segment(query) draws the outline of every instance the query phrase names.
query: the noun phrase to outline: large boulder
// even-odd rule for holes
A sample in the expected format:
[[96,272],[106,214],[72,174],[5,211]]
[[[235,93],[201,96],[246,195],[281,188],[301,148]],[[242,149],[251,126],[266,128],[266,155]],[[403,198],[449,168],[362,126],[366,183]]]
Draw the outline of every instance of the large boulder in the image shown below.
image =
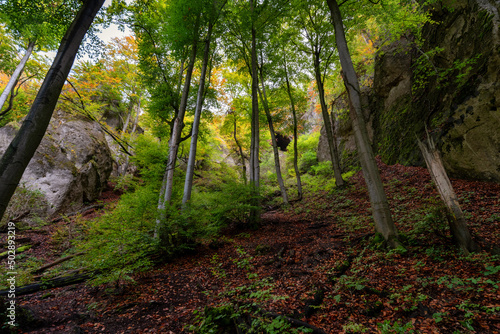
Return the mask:
[[[354,134],[353,125],[349,115],[348,108],[349,104],[347,94],[343,94],[334,101],[334,106],[337,116],[330,119],[334,122],[334,130],[340,161],[340,165],[343,171],[352,170],[353,167],[359,167],[359,159]],[[331,156],[325,128],[323,124],[320,131],[320,136],[317,151],[317,155],[318,161],[331,161]],[[374,131],[373,130],[373,117],[371,116],[369,108],[363,108],[363,113],[370,142],[373,142]],[[369,103],[369,96],[372,90],[367,87],[362,87],[361,92],[361,97],[363,105],[367,106]]]
[[[65,213],[76,210],[88,202],[96,200],[105,186],[112,169],[112,157],[103,133],[98,123],[85,119],[59,113],[53,117],[41,143],[26,169],[19,185],[30,191],[36,193],[41,203],[48,203],[44,206],[43,215],[48,217],[58,213]],[[4,152],[16,134],[19,124],[11,123],[0,129],[0,155]]]

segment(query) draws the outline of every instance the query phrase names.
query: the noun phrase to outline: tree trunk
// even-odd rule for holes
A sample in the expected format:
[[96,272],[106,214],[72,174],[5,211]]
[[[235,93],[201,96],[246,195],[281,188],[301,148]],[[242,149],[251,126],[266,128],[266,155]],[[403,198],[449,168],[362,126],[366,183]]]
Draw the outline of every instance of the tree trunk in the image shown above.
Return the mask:
[[336,141],[334,139],[333,128],[330,119],[325,99],[325,96],[323,82],[321,77],[319,52],[313,52],[313,58],[316,81],[318,89],[319,96],[321,109],[327,136],[332,162],[332,167],[334,171],[336,186],[341,187],[345,186],[345,182],[342,177],[338,154],[337,145]]
[[251,120],[251,140],[250,163],[250,184],[253,189],[254,194],[253,195],[254,199],[252,202],[253,207],[250,211],[249,223],[254,227],[256,227],[260,220],[260,202],[258,199],[259,192],[260,174],[259,149],[260,142],[259,133],[259,118],[258,95],[258,81],[257,64],[256,41],[256,32],[253,21],[254,9],[254,1],[250,0],[252,20],[251,35],[251,75],[252,79],[251,90],[252,107]]
[[173,187],[173,180],[175,167],[182,130],[184,123],[184,119],[192,76],[196,59],[197,49],[197,40],[193,41],[191,56],[186,73],[185,81],[178,113],[173,124],[169,144],[169,154],[166,168],[162,184],[162,189],[159,200],[158,207],[159,214],[156,223],[154,236],[162,238],[159,232],[162,222],[166,218],[165,213],[166,205],[171,202]]
[[200,78],[199,89],[197,95],[197,101],[192,129],[192,133],[189,156],[187,167],[182,204],[184,207],[191,197],[193,179],[195,162],[196,158],[197,144],[201,114],[203,102],[203,98],[205,87],[206,74],[209,60],[209,56],[212,28],[212,24],[210,24],[208,28],[208,32],[205,44],[202,68]]
[[9,94],[14,88],[25,67],[26,64],[31,55],[35,45],[35,41],[30,40],[27,47],[25,54],[13,73],[8,82],[4,90],[0,96],[0,109],[1,111],[6,101]]
[[268,104],[262,70],[262,65],[260,68],[260,79],[262,88],[262,92],[259,88],[259,93],[266,115],[270,132],[275,164],[275,168],[278,182],[283,201],[284,204],[288,205],[288,198],[281,172],[279,153],[272,119]]
[[[120,140],[123,140],[124,137],[127,129],[129,125],[132,114],[134,107],[134,103],[131,103],[129,109],[128,113],[127,111],[127,116],[122,128],[122,130],[120,134]],[[120,158],[117,158],[117,164],[118,166],[117,171],[118,175],[124,176],[128,167],[128,155],[124,153],[125,156],[125,160],[124,164],[120,165]],[[126,164],[127,166],[124,165]]]
[[428,139],[425,143],[418,140],[418,144],[422,153],[432,179],[435,183],[436,187],[450,214],[449,225],[451,233],[456,244],[466,253],[479,251],[478,245],[473,241],[467,225],[466,220],[459,204],[458,199],[454,191],[443,164],[441,156],[439,152],[436,148],[431,138],[428,137]]
[[298,147],[297,143],[298,139],[297,128],[297,118],[293,96],[291,90],[290,82],[289,80],[287,68],[286,59],[284,59],[285,75],[286,82],[287,86],[287,92],[290,100],[293,117],[293,122],[294,144],[293,142],[294,148],[294,156],[293,163],[297,181],[298,199],[301,200],[303,196],[301,180],[300,173],[298,166]]
[[337,144],[336,125],[336,114],[334,111],[334,105],[332,102],[332,110],[329,114],[331,125],[333,137],[333,141],[336,155],[340,166],[340,159],[342,152],[338,145]]
[[395,247],[400,246],[398,239],[398,234],[390,212],[388,201],[383,187],[379,172],[370,143],[362,110],[359,85],[357,77],[352,62],[346,40],[340,11],[336,0],[326,0],[330,9],[336,37],[336,42],[344,77],[344,81],[349,98],[350,104],[350,115],[352,120],[356,143],[364,177],[366,182],[370,198],[376,231],[382,235],[390,247]]
[[[139,96],[138,103],[136,106],[136,113],[134,121],[132,125],[132,128],[130,132],[131,135],[134,134],[137,128],[138,123],[140,114],[141,106],[141,99]],[[130,160],[130,156],[127,154],[125,154],[125,161],[122,167],[122,171],[121,175],[123,176],[127,174],[129,164]]]
[[235,115],[233,119],[234,121],[234,127],[233,134],[235,141],[236,145],[237,145],[241,160],[242,164],[242,172],[245,186],[246,184],[247,186],[247,173],[245,159],[241,145],[238,140],[237,137],[237,125],[236,118]]
[[53,63],[45,78],[32,106],[21,127],[0,161],[0,219],[1,219],[14,192],[28,164],[42,140],[51,118],[62,88],[72,66],[82,40],[97,13],[103,4],[105,0],[87,0],[83,4],[76,17],[66,32]]
[[186,109],[192,74],[196,57],[196,43],[194,43],[190,63],[188,66],[186,74],[186,79],[178,114],[174,122],[169,145],[169,157],[166,170],[167,174],[167,181],[164,198],[164,203],[168,203],[171,201],[173,186],[173,178],[180,140],[182,130],[184,123],[184,118]]
[[[16,287],[15,292],[15,296],[20,296],[34,293],[43,290],[54,289],[52,288],[62,287],[84,282],[92,278],[93,277],[92,273],[87,272],[85,273],[77,273],[72,275],[60,277],[55,278],[44,281],[40,283],[35,283],[27,285],[20,287]],[[11,292],[8,290],[4,290],[0,292],[0,296],[6,296]]]

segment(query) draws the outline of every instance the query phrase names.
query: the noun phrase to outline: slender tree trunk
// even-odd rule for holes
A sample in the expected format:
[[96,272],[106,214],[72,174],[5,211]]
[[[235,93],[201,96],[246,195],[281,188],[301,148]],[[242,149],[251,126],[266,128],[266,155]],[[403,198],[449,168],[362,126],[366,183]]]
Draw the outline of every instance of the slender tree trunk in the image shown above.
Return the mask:
[[182,130],[184,123],[184,119],[192,75],[196,58],[196,43],[194,43],[190,62],[187,69],[186,78],[183,92],[178,114],[174,122],[173,131],[170,139],[169,150],[169,157],[167,165],[167,182],[164,199],[164,203],[168,203],[171,201],[173,185],[173,178],[180,140]]
[[5,103],[9,94],[14,88],[25,67],[25,66],[31,55],[35,45],[35,41],[30,40],[27,47],[26,51],[23,57],[10,78],[4,90],[0,96],[0,110],[2,110]]
[[300,173],[298,166],[298,147],[297,143],[298,139],[297,122],[297,117],[295,107],[294,99],[291,91],[291,87],[289,79],[288,74],[286,59],[284,59],[285,75],[287,90],[291,105],[293,117],[293,122],[294,144],[293,142],[294,148],[294,156],[293,163],[297,181],[298,199],[301,200],[303,196],[301,180]]
[[[129,125],[131,117],[132,112],[134,107],[134,103],[131,103],[125,122],[124,122],[120,136],[120,139],[123,140],[126,131]],[[128,167],[128,156],[129,155],[125,154],[125,161],[127,162],[127,166],[125,166],[125,162],[121,165],[119,164],[120,160],[121,159],[117,159],[118,168],[117,173],[118,171],[118,175],[122,175],[122,176],[126,174],[126,170]]]
[[182,204],[184,207],[191,197],[193,179],[196,156],[199,127],[203,102],[203,98],[205,89],[205,83],[207,70],[209,59],[210,46],[212,30],[212,24],[210,24],[208,28],[208,33],[204,49],[202,69],[200,78],[199,89],[197,95],[197,101],[193,123],[189,157],[187,167]]
[[334,139],[334,135],[332,131],[332,127],[326,103],[323,83],[321,75],[320,66],[320,57],[319,52],[313,52],[313,58],[316,81],[318,89],[319,96],[323,119],[328,141],[330,153],[332,161],[332,166],[334,173],[336,184],[339,188],[345,186],[345,182],[342,177],[338,154],[337,145],[336,141]]
[[234,120],[233,125],[234,123],[233,137],[234,135],[235,142],[238,148],[242,164],[242,172],[245,186],[246,184],[247,186],[247,172],[246,168],[245,157],[243,153],[242,147],[237,138],[237,125],[236,118],[234,115],[233,121]]
[[190,87],[192,75],[196,59],[197,49],[197,40],[193,41],[192,50],[189,63],[186,72],[185,81],[178,113],[174,121],[169,142],[169,154],[166,168],[162,184],[158,206],[159,215],[156,221],[154,236],[161,238],[160,231],[162,221],[166,218],[165,213],[166,205],[171,202],[173,187],[173,180],[176,161],[180,142],[181,134],[184,123],[184,119]]
[[124,134],[126,131],[129,125],[131,116],[134,106],[134,104],[132,104],[128,113],[127,112],[127,117],[122,128],[122,131],[121,138],[123,138]]
[[422,142],[418,139],[418,143],[432,179],[435,183],[436,187],[450,214],[449,225],[451,233],[455,242],[466,254],[479,251],[479,246],[473,241],[467,225],[467,223],[460,206],[455,192],[454,191],[443,164],[441,156],[439,152],[436,148],[431,138],[428,136],[427,142]]
[[383,186],[380,175],[369,140],[362,109],[358,79],[353,66],[346,40],[341,14],[336,0],[326,0],[330,9],[336,37],[336,42],[344,77],[344,80],[348,94],[350,103],[350,114],[353,124],[354,133],[364,177],[366,182],[370,198],[376,231],[382,235],[390,247],[395,247],[400,246],[398,239],[398,234],[390,212],[388,201]]
[[254,25],[254,1],[250,0],[252,20],[251,35],[251,75],[252,79],[251,90],[252,108],[251,121],[251,141],[250,164],[250,183],[254,191],[253,209],[251,210],[249,220],[250,225],[256,227],[260,220],[260,201],[258,200],[260,179],[259,144],[260,146],[259,134],[259,117],[258,94],[257,52],[256,49],[256,31]]
[[32,106],[21,127],[0,161],[0,219],[1,219],[14,192],[29,162],[33,156],[41,141],[49,124],[51,118],[62,88],[72,66],[82,40],[99,10],[103,6],[104,0],[87,0],[83,4],[76,17],[66,32],[53,63],[45,78]]
[[[130,132],[131,135],[134,134],[137,128],[138,123],[140,114],[141,106],[141,98],[139,97],[138,103],[136,106],[136,113],[134,121],[132,125],[132,128]],[[122,176],[126,175],[127,173],[128,168],[130,160],[130,156],[127,154],[125,154],[125,160],[124,164],[122,168]]]
[[18,79],[14,84],[10,93],[9,102],[9,104],[4,110],[0,111],[0,119],[1,121],[12,108],[14,99],[18,92],[20,87],[18,86],[16,91],[16,87],[18,84]]
[[340,165],[342,151],[341,150],[337,144],[336,125],[336,115],[334,111],[334,105],[332,102],[332,110],[329,115],[330,116],[331,128],[332,128],[333,140],[335,147],[335,152]]
[[262,92],[259,88],[259,93],[266,115],[270,132],[274,158],[275,163],[275,167],[277,178],[284,204],[288,204],[288,198],[281,172],[279,153],[272,119],[268,104],[265,87],[262,70],[262,65],[260,68],[260,79],[262,88]]

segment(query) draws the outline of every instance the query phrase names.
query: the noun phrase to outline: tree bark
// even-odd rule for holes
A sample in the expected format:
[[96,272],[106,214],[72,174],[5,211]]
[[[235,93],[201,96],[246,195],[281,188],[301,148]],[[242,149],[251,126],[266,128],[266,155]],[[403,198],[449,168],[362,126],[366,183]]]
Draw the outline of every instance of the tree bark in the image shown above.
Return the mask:
[[350,115],[352,120],[356,143],[364,177],[368,188],[375,226],[376,231],[382,235],[390,247],[395,247],[400,246],[398,239],[398,234],[390,212],[388,201],[383,186],[380,175],[369,140],[363,114],[358,80],[352,62],[346,40],[341,14],[336,0],[326,0],[331,13],[336,38],[336,42],[342,68],[344,80],[348,94],[350,103]]
[[201,71],[199,87],[197,95],[197,100],[192,130],[190,149],[185,180],[184,190],[182,202],[182,206],[184,207],[191,197],[193,179],[196,156],[199,127],[203,102],[203,98],[205,87],[206,75],[208,66],[212,29],[212,24],[209,24],[207,37],[205,41],[202,69]]
[[291,87],[288,75],[288,71],[287,66],[286,59],[284,59],[285,79],[286,79],[287,91],[290,100],[293,117],[293,124],[294,144],[293,142],[294,148],[294,154],[293,163],[297,181],[298,200],[301,200],[303,196],[301,180],[300,173],[298,166],[298,145],[297,143],[298,139],[297,122],[297,118],[293,96],[291,91]]
[[313,57],[314,67],[316,80],[319,96],[323,119],[328,141],[332,163],[332,167],[334,171],[336,186],[341,187],[345,186],[345,182],[342,177],[338,154],[337,146],[332,129],[333,129],[330,119],[325,99],[325,95],[323,83],[321,75],[320,66],[320,57],[319,52],[314,52]]
[[0,96],[0,109],[1,111],[6,101],[9,94],[14,88],[25,67],[27,62],[31,55],[35,45],[35,41],[30,40],[27,47],[26,51],[23,57],[10,78],[4,90]]
[[79,256],[85,254],[85,252],[77,252],[79,253],[72,254],[54,261],[39,268],[33,271],[32,270],[32,274],[39,274],[47,270],[48,269],[53,267],[59,264],[69,260],[77,256]]
[[250,184],[253,189],[254,194],[253,207],[250,211],[249,223],[254,227],[256,227],[260,220],[260,202],[258,199],[259,192],[260,174],[259,149],[260,141],[259,134],[259,117],[258,94],[257,52],[256,49],[256,30],[254,24],[254,1],[250,0],[252,20],[251,35],[251,75],[252,79],[251,90],[252,110],[251,117],[251,140],[250,163]]
[[[197,53],[197,42],[196,38],[193,42],[190,59],[186,72],[185,81],[178,113],[173,123],[169,144],[169,154],[166,168],[162,184],[162,192],[161,190],[158,206],[159,213],[156,222],[154,237],[161,237],[160,232],[161,225],[166,217],[165,213],[166,205],[172,200],[173,180],[175,167],[181,136],[182,129],[184,125],[184,119],[191,82],[191,80]],[[197,24],[196,30],[198,30],[198,26]]]
[[[134,134],[137,128],[138,123],[141,109],[141,99],[139,95],[138,103],[136,107],[136,113],[135,117],[130,134]],[[122,167],[122,171],[121,175],[123,176],[127,174],[128,168],[130,161],[130,155],[126,154],[125,155],[125,161]]]
[[[54,289],[52,288],[62,287],[84,282],[92,278],[92,273],[87,272],[85,273],[77,273],[72,275],[54,278],[41,283],[35,283],[15,288],[15,296],[20,296],[34,293],[43,290]],[[4,296],[11,292],[8,290],[0,291],[0,296]]]
[[479,246],[473,241],[467,225],[467,223],[460,206],[456,195],[444,167],[440,153],[436,148],[431,138],[428,138],[427,142],[423,142],[418,139],[418,144],[423,156],[432,179],[434,182],[438,191],[450,214],[449,225],[451,233],[455,242],[466,254],[479,251]]
[[278,146],[277,147],[276,137],[275,133],[272,119],[268,104],[265,88],[262,66],[260,68],[260,79],[262,88],[262,92],[259,88],[259,94],[265,111],[268,124],[270,132],[271,139],[275,164],[275,168],[278,182],[283,201],[284,204],[288,205],[288,198],[286,190],[282,176],[281,171]]
[[39,145],[46,131],[63,86],[71,68],[83,38],[93,21],[95,16],[103,4],[105,0],[87,0],[83,4],[76,17],[66,32],[53,63],[45,78],[32,106],[21,127],[0,161],[0,219],[2,218],[9,202],[28,164]]
[[173,178],[180,141],[181,134],[184,123],[184,119],[187,103],[193,70],[196,57],[196,47],[197,43],[193,43],[191,59],[186,72],[186,79],[178,114],[174,122],[172,136],[171,134],[169,149],[169,157],[166,170],[167,174],[167,181],[164,199],[164,203],[168,203],[171,201],[173,186]]
[[242,147],[237,138],[237,125],[236,118],[234,115],[233,121],[234,127],[233,134],[235,141],[236,145],[237,145],[241,160],[242,164],[242,172],[245,186],[246,184],[247,186],[247,172],[246,168],[245,157],[243,153]]

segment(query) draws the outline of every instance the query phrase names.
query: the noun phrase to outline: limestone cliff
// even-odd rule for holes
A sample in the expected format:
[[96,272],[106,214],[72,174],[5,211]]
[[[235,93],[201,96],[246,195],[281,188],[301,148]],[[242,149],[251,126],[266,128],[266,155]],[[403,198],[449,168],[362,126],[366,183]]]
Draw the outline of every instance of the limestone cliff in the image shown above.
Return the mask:
[[446,1],[431,9],[432,17],[437,23],[427,25],[423,30],[424,44],[420,49],[410,40],[403,40],[383,50],[377,58],[371,107],[375,133],[374,144],[379,153],[387,163],[419,164],[420,156],[415,144],[415,134],[422,136],[424,124],[428,126],[442,151],[445,166],[452,176],[500,182],[500,40],[499,36],[500,22],[500,2],[492,0]]
[[[26,169],[20,182],[21,186],[37,194],[40,203],[45,203],[44,208],[37,207],[39,216],[49,216],[55,213],[64,213],[81,207],[85,202],[89,202],[97,199],[106,183],[112,169],[112,161],[111,154],[103,133],[98,124],[89,120],[60,113],[54,116],[41,143]],[[19,124],[10,124],[0,129],[0,154],[2,154],[15,135]],[[30,211],[33,208],[25,208]],[[18,215],[23,213],[17,211]],[[14,198],[11,202],[15,202]]]
[[[500,182],[500,2],[493,0],[456,0],[452,1],[442,1],[430,9],[434,23],[426,25],[422,32],[424,43],[419,47],[411,37],[403,38],[399,41],[381,49],[376,58],[373,86],[365,91],[369,100],[366,104],[369,114],[365,117],[373,132],[373,149],[388,164],[424,165],[416,143],[416,136],[423,137],[427,126],[443,155],[445,166],[451,176],[465,178]],[[353,139],[348,122],[337,134],[342,145],[349,151],[349,144]]]

